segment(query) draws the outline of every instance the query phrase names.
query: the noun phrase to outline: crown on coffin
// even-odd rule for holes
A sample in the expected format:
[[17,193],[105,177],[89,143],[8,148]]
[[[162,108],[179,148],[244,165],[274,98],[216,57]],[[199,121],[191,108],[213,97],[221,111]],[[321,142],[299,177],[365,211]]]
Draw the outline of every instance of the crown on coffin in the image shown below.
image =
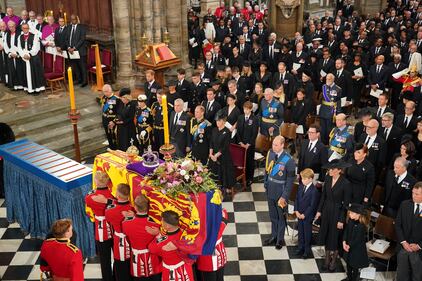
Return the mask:
[[148,150],[142,155],[143,163],[144,166],[150,168],[158,167],[159,163],[159,156],[158,152],[154,151],[153,153],[151,146],[148,146]]

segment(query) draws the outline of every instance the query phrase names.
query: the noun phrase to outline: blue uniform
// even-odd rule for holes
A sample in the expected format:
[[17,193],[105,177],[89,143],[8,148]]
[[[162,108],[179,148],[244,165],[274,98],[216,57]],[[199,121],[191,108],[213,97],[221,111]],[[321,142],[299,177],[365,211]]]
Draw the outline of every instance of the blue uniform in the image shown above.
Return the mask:
[[351,129],[348,125],[343,128],[337,128],[337,127],[332,129],[329,135],[329,143],[328,158],[329,156],[330,158],[334,151],[341,155],[343,159],[347,160],[352,152],[353,150],[354,145],[353,140],[353,134],[351,133]]
[[260,111],[260,134],[269,137],[269,131],[268,133],[269,128],[274,127],[274,136],[279,135],[279,131],[280,127],[283,122],[284,112],[283,105],[277,100],[273,98],[271,102],[269,102],[264,99],[261,100]]
[[286,226],[284,216],[285,210],[278,206],[278,200],[282,197],[287,201],[289,198],[293,183],[295,179],[295,171],[296,165],[292,157],[288,153],[284,151],[278,156],[273,150],[270,150],[267,155],[266,166],[266,175],[264,185],[267,196],[269,208],[269,213],[272,225],[272,237],[276,239],[277,242],[283,241]]
[[342,90],[338,85],[332,84],[331,86],[323,85],[322,90],[322,95],[323,93],[321,105],[319,112],[321,127],[321,139],[324,144],[328,144],[328,135],[334,125],[334,116],[341,112],[341,104]]

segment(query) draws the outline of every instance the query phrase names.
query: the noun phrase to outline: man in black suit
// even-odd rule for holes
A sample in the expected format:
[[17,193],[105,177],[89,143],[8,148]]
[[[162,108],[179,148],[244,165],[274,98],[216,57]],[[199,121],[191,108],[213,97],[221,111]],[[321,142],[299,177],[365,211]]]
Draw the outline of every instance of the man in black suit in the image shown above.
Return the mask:
[[343,16],[346,18],[350,18],[348,17],[352,16],[354,10],[354,6],[352,4],[351,6],[351,1],[349,0],[347,0],[346,4],[343,7],[342,12],[343,10]]
[[264,27],[264,26],[263,22],[259,22],[257,27],[253,29],[253,35],[254,33],[257,37],[258,42],[262,45],[264,45],[264,44],[268,38],[269,34],[267,30]]
[[176,90],[178,93],[181,99],[185,102],[187,102],[192,99],[192,91],[191,93],[192,88],[192,84],[188,81],[185,79],[186,73],[185,69],[181,68],[180,67],[177,71],[177,83]]
[[210,84],[213,80],[213,78],[206,72],[205,68],[205,64],[201,62],[199,64],[198,62],[197,71],[198,71],[200,75],[200,79],[203,84],[208,87],[210,86]]
[[304,47],[302,43],[298,42],[300,43],[296,44],[296,49],[294,53],[293,51],[292,58],[292,62],[293,64],[291,73],[297,77],[298,78],[300,78],[301,73],[302,75],[303,70],[309,66],[309,57],[308,53],[303,50]]
[[239,36],[239,45],[238,43],[239,54],[245,61],[248,60],[249,54],[251,50],[251,48],[250,44],[247,44],[244,37],[243,36]]
[[80,24],[77,16],[73,14],[71,16],[71,24],[67,28],[67,37],[66,44],[67,50],[70,56],[75,54],[76,50],[79,54],[79,59],[70,59],[70,64],[77,74],[78,79],[78,83],[82,87],[87,86],[87,68],[86,70],[87,52],[85,43],[86,35],[86,27]]
[[334,74],[335,76],[335,84],[341,88],[342,90],[342,97],[347,97],[347,102],[351,102],[354,94],[353,91],[353,84],[352,77],[351,73],[343,68],[345,67],[345,63],[343,59],[340,58],[335,60],[335,69],[336,69]]
[[252,109],[253,105],[250,101],[246,101],[243,106],[243,110],[244,114],[240,115],[238,118],[236,127],[237,129],[238,140],[240,145],[247,150],[246,159],[246,175],[247,185],[249,186],[252,184],[254,176],[254,165],[255,143],[258,132],[259,124],[259,120],[257,116],[252,113]]
[[211,77],[213,81],[215,79],[217,70],[216,69],[216,65],[214,61],[213,60],[213,55],[211,51],[207,51],[205,54],[205,60],[204,64],[205,68],[205,73]]
[[[376,64],[371,66],[369,70],[368,80],[368,84],[370,85],[371,90],[375,91],[380,90],[384,90],[386,86],[386,83],[388,79],[389,71],[387,67],[383,64],[385,59],[383,55],[378,55],[375,59]],[[376,98],[372,96],[371,97],[371,103],[374,104],[376,103]]]
[[412,196],[412,187],[416,184],[417,180],[411,175],[407,172],[407,168],[410,163],[405,158],[397,157],[394,163],[394,170],[390,170],[387,174],[385,182],[385,187],[383,195],[384,207],[382,211],[383,214],[390,217],[395,218],[401,203],[406,200],[409,200]]
[[65,24],[64,18],[60,17],[58,21],[59,25],[58,29],[57,27],[54,33],[54,43],[58,52],[63,52],[61,51],[66,50],[66,42],[67,36],[65,31],[67,31],[66,26],[66,22]]
[[369,55],[369,60],[370,64],[372,64],[377,56],[380,55],[386,56],[386,49],[383,45],[383,41],[382,38],[377,38],[375,42],[375,45],[370,48]]
[[385,113],[389,112],[394,113],[392,109],[389,106],[388,108],[388,103],[389,99],[387,93],[382,93],[378,98],[378,106],[373,108],[374,113],[377,120],[380,122],[383,115]]
[[388,76],[389,77],[388,82],[389,87],[392,89],[391,96],[391,105],[392,109],[396,110],[397,106],[400,102],[400,94],[403,88],[403,84],[400,82],[394,80],[392,76],[393,73],[399,72],[407,68],[406,64],[405,64],[401,62],[402,56],[399,54],[395,54],[393,57],[393,62],[392,62],[388,65],[390,72]]
[[220,19],[219,22],[219,26],[215,28],[216,33],[215,38],[215,42],[219,42],[221,43],[223,42],[225,37],[229,34],[229,30],[228,27],[225,26],[225,22],[224,19]]
[[263,50],[262,57],[265,62],[267,62],[268,68],[269,71],[273,73],[277,71],[277,66],[278,64],[281,51],[281,45],[277,42],[276,42],[274,38],[270,35],[268,38],[268,44],[264,46]]
[[185,157],[186,153],[190,151],[191,142],[190,133],[190,118],[188,114],[183,111],[184,101],[181,99],[176,99],[174,105],[174,110],[171,114],[169,120],[170,142],[175,146],[176,150],[175,154],[177,158]]
[[298,163],[298,171],[302,171],[306,168],[311,168],[316,174],[320,174],[318,180],[324,181],[325,172],[322,170],[322,166],[328,162],[328,152],[327,147],[323,144],[319,138],[320,136],[320,127],[315,124],[309,125],[308,134],[309,139],[305,139],[302,143],[299,156]]
[[153,70],[147,70],[146,69],[145,74],[146,81],[144,85],[144,90],[145,94],[147,97],[147,103],[148,107],[151,107],[153,103],[157,101],[157,91],[162,88],[155,80],[155,71]]
[[196,106],[201,104],[201,102],[205,100],[206,94],[206,90],[207,88],[205,84],[201,82],[200,73],[196,71],[192,74],[192,79],[191,98],[187,101],[188,103],[188,112],[190,112],[193,114],[196,107]]
[[412,199],[404,201],[400,206],[395,223],[396,236],[399,243],[399,250],[397,256],[397,273],[396,280],[420,280],[422,273],[422,211],[422,182],[417,182],[413,188],[412,193]]
[[203,101],[201,105],[205,108],[205,119],[207,120],[214,125],[215,125],[215,117],[217,113],[221,108],[221,106],[215,99],[216,93],[215,95],[215,90],[212,88],[208,88],[206,92],[206,100]]
[[414,101],[412,101],[408,100],[405,104],[405,114],[402,114],[398,115],[395,121],[395,124],[402,129],[402,133],[405,134],[409,134],[411,135],[416,128],[417,124],[416,119],[417,121],[417,116],[413,115],[416,109],[416,105]]
[[390,112],[389,112],[382,114],[382,120],[381,118],[382,125],[383,126],[379,128],[379,132],[378,134],[384,138],[386,142],[387,150],[386,159],[385,163],[390,163],[394,154],[399,151],[399,147],[401,136],[401,131],[402,131],[398,126],[394,125],[393,124],[394,118],[394,114]]
[[330,53],[329,48],[325,47],[322,50],[322,58],[318,61],[317,66],[317,71],[318,75],[320,78],[321,84],[316,86],[319,89],[321,85],[325,83],[325,78],[328,73],[333,73],[335,70],[335,61],[331,58],[331,54]]
[[295,86],[296,82],[295,79],[292,74],[288,73],[287,70],[286,64],[283,62],[279,62],[278,65],[278,72],[274,73],[272,79],[272,86],[275,90],[277,84],[281,83],[283,86],[284,91],[286,100],[291,102],[294,97],[295,99]]
[[362,134],[358,142],[365,144],[368,149],[367,157],[370,162],[374,165],[375,169],[375,179],[378,180],[382,170],[386,163],[385,161],[387,152],[386,149],[386,141],[382,137],[377,134],[379,126],[379,122],[375,119],[372,119],[368,121],[366,128],[366,133]]
[[222,55],[221,48],[219,44],[217,44],[213,47],[212,56],[212,61],[216,67],[217,66],[220,65],[225,66],[225,59]]

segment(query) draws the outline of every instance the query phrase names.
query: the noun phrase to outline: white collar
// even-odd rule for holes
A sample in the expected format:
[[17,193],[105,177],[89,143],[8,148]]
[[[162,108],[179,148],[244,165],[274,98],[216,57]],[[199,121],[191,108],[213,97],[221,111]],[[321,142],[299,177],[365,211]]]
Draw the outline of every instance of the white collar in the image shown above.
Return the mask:
[[401,183],[403,180],[407,175],[407,171],[405,171],[400,177],[399,175],[398,182],[399,183]]

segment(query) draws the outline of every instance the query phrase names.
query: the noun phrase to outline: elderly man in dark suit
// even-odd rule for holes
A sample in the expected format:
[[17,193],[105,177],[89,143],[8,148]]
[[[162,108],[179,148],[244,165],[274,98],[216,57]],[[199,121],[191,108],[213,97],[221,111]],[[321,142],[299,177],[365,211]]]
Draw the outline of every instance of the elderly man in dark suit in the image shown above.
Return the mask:
[[86,65],[87,57],[87,52],[85,40],[86,38],[86,26],[79,24],[79,20],[78,16],[73,14],[71,17],[71,24],[67,28],[66,34],[67,35],[66,45],[69,56],[75,55],[76,50],[79,54],[79,58],[70,59],[70,63],[73,69],[76,71],[78,79],[78,83],[82,87],[87,86],[87,70]]
[[395,123],[397,126],[401,128],[404,134],[412,134],[413,132],[416,128],[416,121],[417,117],[414,113],[416,109],[416,105],[414,101],[407,101],[405,105],[405,114],[401,114],[396,117]]
[[397,257],[397,273],[396,280],[411,280],[415,281],[420,279],[422,275],[422,194],[422,181],[415,184],[412,190],[412,199],[404,201],[401,205],[395,222],[395,226],[397,241],[400,242]]
[[189,115],[183,111],[184,102],[181,98],[175,100],[174,105],[174,112],[173,110],[169,119],[170,141],[175,147],[176,151],[175,155],[179,158],[185,157],[186,153],[190,151],[191,142],[190,131],[190,119]]
[[319,174],[318,180],[324,181],[325,172],[322,171],[322,166],[328,162],[328,152],[327,147],[323,144],[319,138],[320,136],[320,127],[316,124],[310,124],[308,131],[308,135],[309,139],[304,140],[302,143],[298,159],[298,171],[302,171],[306,168],[313,169],[314,173]]

